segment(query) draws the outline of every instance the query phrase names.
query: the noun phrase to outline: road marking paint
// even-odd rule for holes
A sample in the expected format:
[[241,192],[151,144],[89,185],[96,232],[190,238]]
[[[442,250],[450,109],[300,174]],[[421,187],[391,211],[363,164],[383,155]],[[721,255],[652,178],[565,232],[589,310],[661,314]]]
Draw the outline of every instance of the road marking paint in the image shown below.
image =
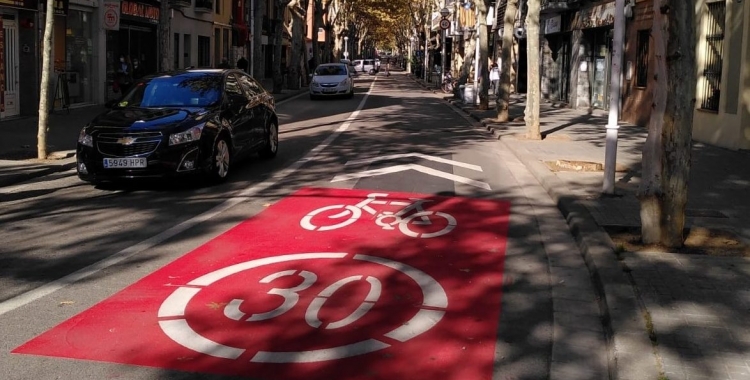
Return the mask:
[[325,349],[312,350],[300,352],[270,352],[260,351],[249,361],[253,362],[276,363],[309,363],[346,358],[361,355],[390,347],[390,345],[375,339],[368,340],[348,345]]
[[427,155],[419,153],[405,153],[403,154],[397,154],[381,156],[377,156],[369,158],[354,160],[346,162],[346,165],[368,164],[380,161],[393,160],[402,158],[415,157],[421,158],[423,159],[465,168],[481,172],[483,171],[481,166],[466,163],[434,156]]
[[430,175],[469,185],[487,190],[492,190],[488,183],[449,173],[420,165],[412,164],[404,164],[402,165],[398,165],[348,174],[338,175],[333,178],[330,182],[337,182],[395,173],[403,171],[412,170],[418,171]]
[[44,297],[109,267],[117,264],[137,254],[152,248],[165,241],[230,209],[279,182],[298,170],[305,164],[314,160],[318,154],[328,147],[339,135],[346,131],[359,114],[373,90],[376,83],[375,79],[354,112],[347,118],[345,122],[322,142],[300,159],[281,171],[276,173],[267,180],[241,191],[235,196],[207,211],[172,227],[154,236],[134,245],[124,249],[106,258],[58,279],[40,286],[33,290],[21,294],[0,303],[0,316]]

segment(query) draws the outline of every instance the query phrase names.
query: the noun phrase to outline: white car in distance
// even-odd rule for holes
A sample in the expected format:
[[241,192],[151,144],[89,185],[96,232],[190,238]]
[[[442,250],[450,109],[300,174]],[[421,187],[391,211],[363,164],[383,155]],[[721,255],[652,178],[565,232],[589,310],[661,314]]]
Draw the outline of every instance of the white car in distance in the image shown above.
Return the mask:
[[315,69],[309,89],[310,99],[313,100],[323,97],[334,96],[343,96],[349,98],[353,97],[354,89],[352,74],[347,64],[337,63],[329,63],[320,65]]

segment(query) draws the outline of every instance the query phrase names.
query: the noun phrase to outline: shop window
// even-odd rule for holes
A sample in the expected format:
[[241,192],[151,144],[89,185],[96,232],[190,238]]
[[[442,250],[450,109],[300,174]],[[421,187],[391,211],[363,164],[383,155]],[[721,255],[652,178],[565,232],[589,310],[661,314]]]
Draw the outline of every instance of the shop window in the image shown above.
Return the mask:
[[83,103],[93,101],[93,68],[90,62],[93,62],[92,18],[91,13],[70,9],[65,23],[60,23],[63,27],[65,34],[64,55],[57,56],[67,73],[69,94],[71,103]]
[[636,69],[636,87],[646,87],[648,83],[648,72],[649,54],[650,34],[650,30],[646,29],[647,30],[639,30],[637,36],[637,46]]
[[178,33],[174,33],[174,40],[173,44],[174,48],[174,68],[179,70],[180,66],[180,34]]
[[226,59],[229,60],[230,56],[230,48],[229,33],[229,29],[222,29],[222,33],[223,37],[222,42],[223,54],[222,59]]
[[721,82],[722,78],[723,54],[724,47],[725,27],[726,5],[724,1],[707,3],[708,12],[704,14],[705,20],[705,27],[706,37],[704,54],[705,58],[702,69],[702,83],[699,102],[701,109],[712,111],[718,111],[719,107]]
[[214,31],[214,62],[217,67],[221,62],[222,58],[221,49],[221,33],[219,28],[215,28]]
[[207,36],[198,36],[198,67],[210,67],[210,45],[211,39]]

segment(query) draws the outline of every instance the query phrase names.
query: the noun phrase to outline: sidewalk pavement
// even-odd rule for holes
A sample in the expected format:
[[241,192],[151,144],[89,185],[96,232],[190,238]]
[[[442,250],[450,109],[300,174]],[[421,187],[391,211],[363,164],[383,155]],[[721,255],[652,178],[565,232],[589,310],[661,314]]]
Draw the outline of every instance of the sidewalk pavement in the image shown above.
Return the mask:
[[[525,140],[525,122],[496,123],[495,98],[490,98],[490,110],[480,110],[444,93],[446,100],[480,122],[515,154],[533,174],[557,204],[577,242],[594,284],[602,300],[601,312],[610,353],[614,360],[610,365],[611,378],[623,380],[690,379],[750,379],[750,254],[743,257],[644,252],[623,252],[615,246],[605,228],[640,227],[640,206],[636,196],[641,174],[641,149],[647,135],[647,128],[621,124],[619,131],[615,196],[602,196],[603,171],[576,171],[581,167],[597,167],[587,163],[603,164],[605,153],[605,129],[608,114],[600,111],[586,112],[543,102],[540,109],[543,141]],[[695,142],[693,146],[687,212],[687,227],[729,231],[750,247],[750,152],[727,150]],[[525,103],[523,96],[512,96],[510,111],[511,119],[524,116]],[[417,79],[424,88],[435,92],[433,84],[426,85]]]
[[[84,125],[107,109],[102,105],[95,105],[72,109],[69,114],[66,110],[57,110],[49,116],[47,137],[48,159],[42,160],[37,159],[37,149],[38,117],[22,117],[4,121],[0,121],[0,127],[3,137],[0,141],[0,187],[8,186],[57,172],[68,170],[75,167],[75,152],[78,135]],[[306,87],[299,90],[292,90],[284,89],[281,94],[273,94],[277,102],[307,91]],[[268,90],[272,91],[272,84],[266,79],[263,84]]]

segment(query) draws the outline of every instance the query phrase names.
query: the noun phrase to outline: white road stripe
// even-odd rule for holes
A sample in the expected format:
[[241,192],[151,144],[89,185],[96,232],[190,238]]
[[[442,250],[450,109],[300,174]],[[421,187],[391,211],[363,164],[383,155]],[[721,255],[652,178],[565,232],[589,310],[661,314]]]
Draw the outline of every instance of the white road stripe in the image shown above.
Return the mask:
[[346,131],[362,110],[375,85],[376,78],[354,112],[347,118],[345,122],[322,142],[302,158],[283,170],[275,174],[267,180],[240,192],[234,197],[230,198],[208,211],[174,226],[163,232],[130,247],[124,249],[104,259],[63,277],[0,303],[0,316],[55,292],[67,286],[90,276],[100,271],[123,261],[132,256],[147,250],[173,237],[230,209],[281,181],[299,169],[306,163],[314,160],[317,154],[324,150],[341,134]]

